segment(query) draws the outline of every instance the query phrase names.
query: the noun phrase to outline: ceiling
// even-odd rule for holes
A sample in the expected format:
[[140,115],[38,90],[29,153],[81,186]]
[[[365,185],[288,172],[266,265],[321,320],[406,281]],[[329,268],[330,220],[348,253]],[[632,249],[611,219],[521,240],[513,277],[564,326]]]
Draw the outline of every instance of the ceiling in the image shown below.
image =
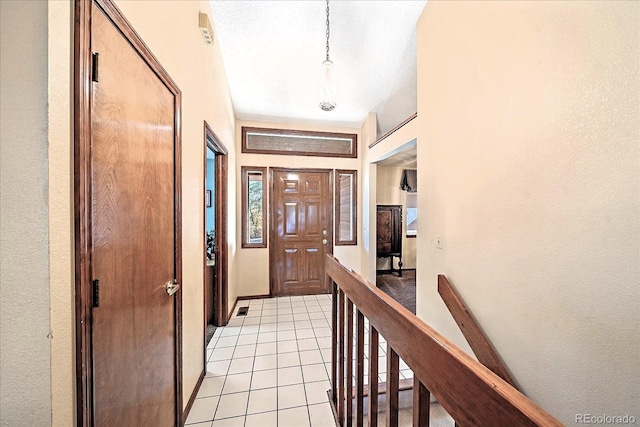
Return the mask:
[[326,28],[326,1],[225,1],[211,0],[211,6],[216,35],[222,53],[233,102],[237,117],[243,120],[262,120],[355,127],[359,127],[370,111],[378,114],[378,135],[387,132],[416,111],[416,23],[426,1],[330,1],[330,57],[333,62],[337,92],[337,107],[331,112],[322,111],[318,105],[320,99],[321,65],[325,58]]

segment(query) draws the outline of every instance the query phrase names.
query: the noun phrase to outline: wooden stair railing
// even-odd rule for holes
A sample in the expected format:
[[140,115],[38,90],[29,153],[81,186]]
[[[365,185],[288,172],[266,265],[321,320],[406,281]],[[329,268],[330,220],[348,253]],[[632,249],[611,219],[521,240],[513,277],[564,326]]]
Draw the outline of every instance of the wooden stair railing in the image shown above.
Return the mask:
[[515,388],[518,388],[513,380],[493,347],[469,311],[464,302],[445,276],[443,275],[438,275],[438,292],[449,310],[479,362],[488,368]]
[[[368,426],[377,426],[378,384],[378,358],[379,334],[387,340],[386,423],[387,427],[396,427],[398,423],[399,358],[403,359],[414,373],[413,402],[413,426],[428,426],[430,393],[434,396],[459,426],[561,426],[561,423],[487,368],[460,349],[386,294],[343,265],[331,255],[326,256],[326,271],[332,282],[333,305],[332,312],[332,360],[330,397],[338,425],[362,427],[364,419],[364,318],[369,319],[369,385]],[[355,389],[352,385],[355,345]],[[354,310],[355,314],[355,337],[354,332]]]

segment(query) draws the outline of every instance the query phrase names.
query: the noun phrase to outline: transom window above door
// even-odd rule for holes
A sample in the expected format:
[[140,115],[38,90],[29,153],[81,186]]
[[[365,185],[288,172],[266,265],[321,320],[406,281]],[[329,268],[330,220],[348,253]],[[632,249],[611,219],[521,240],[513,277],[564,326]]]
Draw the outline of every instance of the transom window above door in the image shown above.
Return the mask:
[[334,157],[357,158],[357,135],[355,134],[292,130],[246,127],[242,127],[242,153],[293,155]]

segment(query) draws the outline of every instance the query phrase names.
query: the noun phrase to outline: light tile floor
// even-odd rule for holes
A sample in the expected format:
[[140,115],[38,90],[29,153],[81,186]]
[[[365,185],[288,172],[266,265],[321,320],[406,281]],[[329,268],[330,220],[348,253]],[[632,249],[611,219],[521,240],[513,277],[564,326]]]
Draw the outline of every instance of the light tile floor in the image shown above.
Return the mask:
[[[327,394],[330,388],[331,336],[331,295],[311,295],[306,296],[259,299],[239,302],[228,325],[217,329],[207,348],[207,373],[186,422],[191,427],[244,426],[275,426],[310,427],[335,425]],[[380,335],[379,364],[379,382],[386,382],[386,341]],[[413,374],[406,364],[400,359],[400,379],[412,378]],[[368,353],[368,321],[365,320],[365,355]],[[237,316],[237,310],[245,306],[250,307],[246,316]],[[365,372],[368,372],[368,360],[365,356]]]
[[328,399],[331,347],[331,295],[313,295],[308,296],[259,299],[239,302],[238,307],[249,305],[247,316],[237,316],[237,309],[226,327],[217,329],[207,349],[207,373],[186,422],[191,427],[245,426],[275,426],[310,427],[335,425]]

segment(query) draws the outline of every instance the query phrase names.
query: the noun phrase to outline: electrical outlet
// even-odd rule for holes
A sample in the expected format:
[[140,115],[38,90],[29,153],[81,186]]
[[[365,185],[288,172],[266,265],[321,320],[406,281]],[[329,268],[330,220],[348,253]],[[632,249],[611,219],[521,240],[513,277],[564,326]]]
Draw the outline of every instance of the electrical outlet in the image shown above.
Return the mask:
[[443,240],[442,235],[436,235],[435,244],[437,249],[442,249],[442,242]]

